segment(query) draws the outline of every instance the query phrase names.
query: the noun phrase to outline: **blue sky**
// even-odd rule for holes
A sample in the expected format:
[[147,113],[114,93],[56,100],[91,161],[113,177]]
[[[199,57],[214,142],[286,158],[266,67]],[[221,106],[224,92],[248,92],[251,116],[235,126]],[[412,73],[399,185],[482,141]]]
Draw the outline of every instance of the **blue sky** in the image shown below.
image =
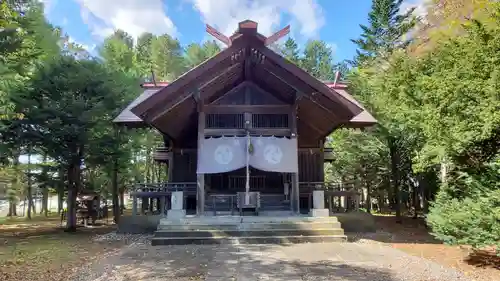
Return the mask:
[[[355,46],[350,42],[350,38],[356,38],[360,32],[359,24],[366,23],[372,0],[206,0],[40,0],[46,3],[46,16],[52,24],[62,27],[72,40],[93,52],[106,36],[118,28],[125,30],[135,37],[145,31],[157,34],[168,33],[179,39],[183,45],[195,42],[201,42],[209,38],[205,31],[205,23],[212,25],[226,35],[230,35],[235,29],[238,22],[247,18],[259,22],[259,32],[269,35],[287,25],[291,25],[291,36],[301,44],[310,39],[322,39],[334,49],[336,60],[350,59],[355,53]],[[417,4],[423,0],[407,0],[405,6]]]

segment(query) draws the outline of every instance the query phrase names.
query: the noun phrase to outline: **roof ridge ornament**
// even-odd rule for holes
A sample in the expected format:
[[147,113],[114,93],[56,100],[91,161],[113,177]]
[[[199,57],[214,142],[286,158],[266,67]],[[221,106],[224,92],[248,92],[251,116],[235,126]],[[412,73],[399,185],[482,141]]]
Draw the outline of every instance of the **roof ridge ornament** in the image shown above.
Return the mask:
[[230,37],[226,36],[215,28],[206,23],[206,32],[208,33],[227,46],[231,46],[233,42],[233,38],[236,39],[237,35],[244,34],[259,37],[263,40],[265,46],[267,46],[274,43],[285,36],[289,34],[290,30],[290,25],[288,25],[282,29],[270,36],[266,37],[262,35],[257,32],[257,22],[250,20],[246,20],[238,23],[238,28],[234,34]]

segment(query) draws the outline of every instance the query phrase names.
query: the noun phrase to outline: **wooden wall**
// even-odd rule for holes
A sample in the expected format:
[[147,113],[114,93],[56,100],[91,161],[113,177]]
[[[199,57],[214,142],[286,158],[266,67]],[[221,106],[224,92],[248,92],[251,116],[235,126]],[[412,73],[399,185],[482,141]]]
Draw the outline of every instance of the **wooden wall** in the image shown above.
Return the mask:
[[[299,182],[322,182],[324,179],[323,166],[323,158],[319,149],[302,149],[298,152],[299,170]],[[188,149],[184,150],[175,150],[174,155],[172,182],[196,182],[196,177],[197,155],[196,150]],[[206,175],[206,183],[211,189],[222,190],[229,190],[229,177],[235,176],[240,177],[245,176],[245,168],[222,174]],[[266,172],[251,168],[251,176],[263,176],[266,178],[265,182],[267,187],[278,192],[282,192],[283,182],[287,176],[279,173]]]

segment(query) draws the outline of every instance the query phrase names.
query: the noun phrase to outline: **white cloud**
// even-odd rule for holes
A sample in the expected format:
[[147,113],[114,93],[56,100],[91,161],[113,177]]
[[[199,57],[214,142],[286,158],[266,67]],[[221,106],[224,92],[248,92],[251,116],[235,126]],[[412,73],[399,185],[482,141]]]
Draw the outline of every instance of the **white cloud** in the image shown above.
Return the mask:
[[70,36],[68,39],[69,42],[77,45],[82,47],[85,50],[90,53],[91,53],[96,49],[97,45],[95,44],[91,44],[91,45],[80,42],[76,40]]
[[170,18],[166,16],[164,6],[162,0],[76,0],[81,6],[81,15],[83,20],[89,27],[93,35],[103,39],[117,29],[122,29],[131,35],[136,39],[142,32],[150,32],[156,34],[162,34],[167,33],[173,36],[177,36],[177,30]]
[[335,55],[335,53],[336,53],[338,49],[338,45],[336,43],[332,42],[329,42],[325,44],[330,48],[330,51],[331,49],[333,55]]
[[291,19],[291,29],[294,34],[299,29],[298,35],[308,38],[317,36],[319,29],[326,23],[320,6],[313,0],[255,0],[251,1],[245,0],[186,0],[193,4],[194,9],[200,12],[203,21],[213,26],[228,37],[237,29],[238,22],[249,19],[258,23],[258,31],[262,34],[268,36],[277,31],[280,27],[282,13],[287,14]]
[[48,15],[54,6],[56,5],[57,1],[58,0],[39,0],[37,1],[43,3],[44,7],[44,14],[47,15]]
[[413,13],[415,16],[423,18],[427,15],[427,10],[428,6],[427,5],[433,0],[406,0],[401,4],[400,11],[404,13],[405,12],[409,11],[410,9],[415,8],[414,12]]

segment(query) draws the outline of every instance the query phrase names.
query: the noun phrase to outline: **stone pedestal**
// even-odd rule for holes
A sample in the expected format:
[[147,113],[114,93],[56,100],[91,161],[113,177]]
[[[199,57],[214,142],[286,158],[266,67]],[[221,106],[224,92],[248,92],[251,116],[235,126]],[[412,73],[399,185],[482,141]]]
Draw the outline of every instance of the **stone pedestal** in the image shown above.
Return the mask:
[[322,190],[316,190],[314,191],[313,192],[313,208],[316,209],[323,209],[325,208],[324,199],[324,191]]
[[186,215],[186,211],[183,207],[183,202],[184,200],[182,191],[176,191],[171,193],[171,209],[167,211],[167,218],[172,219],[180,219],[185,217]]
[[329,215],[329,209],[325,209],[324,195],[324,191],[322,190],[316,190],[314,191],[313,192],[313,209],[310,210],[310,216],[315,217],[328,217]]

